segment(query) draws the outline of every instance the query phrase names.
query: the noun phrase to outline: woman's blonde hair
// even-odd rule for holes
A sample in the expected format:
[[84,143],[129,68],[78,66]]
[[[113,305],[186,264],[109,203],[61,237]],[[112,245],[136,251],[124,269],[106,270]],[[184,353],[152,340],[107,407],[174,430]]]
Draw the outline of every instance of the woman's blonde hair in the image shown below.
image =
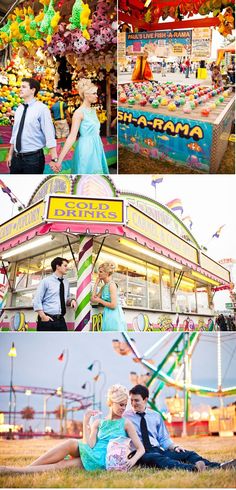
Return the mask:
[[112,385],[108,390],[107,395],[107,403],[109,407],[113,402],[118,403],[119,403],[124,400],[128,399],[129,394],[127,388],[122,385],[118,384],[114,384],[116,385]]
[[103,270],[104,268],[104,271],[110,275],[115,271],[116,267],[115,263],[113,262],[105,262],[101,264],[100,264],[98,268],[98,270],[102,268]]
[[92,83],[91,79],[87,79],[83,78],[84,79],[80,79],[77,85],[78,91],[81,98],[82,99],[84,99],[85,94],[94,93],[98,90],[97,89],[96,84]]

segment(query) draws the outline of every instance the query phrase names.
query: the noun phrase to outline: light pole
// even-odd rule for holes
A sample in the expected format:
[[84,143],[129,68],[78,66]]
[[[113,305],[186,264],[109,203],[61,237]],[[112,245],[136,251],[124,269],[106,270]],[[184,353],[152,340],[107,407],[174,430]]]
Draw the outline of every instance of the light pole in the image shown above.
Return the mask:
[[89,364],[88,370],[92,371],[95,365],[98,364],[98,371],[97,375],[94,376],[93,381],[94,379],[93,388],[94,388],[93,391],[94,395],[93,396],[93,407],[94,409],[96,404],[95,401],[95,383],[100,379],[100,375],[103,375],[104,377],[104,381],[99,393],[99,402],[98,407],[99,405],[99,410],[101,410],[101,406],[102,404],[101,399],[102,395],[102,391],[106,383],[106,376],[105,372],[101,370],[101,364],[100,360],[94,360],[92,364],[90,366]]
[[8,355],[11,359],[11,366],[10,383],[10,387],[9,406],[9,425],[11,425],[12,403],[12,393],[14,392],[13,383],[13,364],[14,358],[17,356],[16,349],[13,341],[12,344],[12,345]]
[[187,430],[188,410],[188,389],[187,385],[188,375],[188,356],[187,351],[189,339],[189,334],[188,332],[184,332],[183,338],[184,344],[183,349],[184,347],[184,353],[183,357],[184,363],[184,371],[183,375],[184,379],[184,384],[183,388],[184,388],[183,392],[184,398],[184,413],[183,422],[182,437],[188,436],[187,435]]
[[58,358],[59,361],[64,361],[64,357],[65,359],[65,361],[64,366],[62,372],[61,394],[60,413],[60,434],[63,435],[63,426],[64,412],[64,408],[63,404],[64,400],[64,379],[66,368],[68,364],[69,356],[69,351],[68,349],[64,349],[62,353]]
[[54,393],[49,394],[49,395],[44,397],[43,406],[43,412],[44,428],[44,433],[46,432],[47,420],[47,401],[56,394],[56,390]]
[[[85,381],[81,387],[81,389],[85,390],[87,387],[88,385],[88,393],[87,397],[89,397],[91,392],[91,387],[92,389],[91,382],[89,381]],[[94,391],[95,386],[95,382],[94,381],[93,385],[92,400],[92,404],[94,410],[95,404],[95,389]]]

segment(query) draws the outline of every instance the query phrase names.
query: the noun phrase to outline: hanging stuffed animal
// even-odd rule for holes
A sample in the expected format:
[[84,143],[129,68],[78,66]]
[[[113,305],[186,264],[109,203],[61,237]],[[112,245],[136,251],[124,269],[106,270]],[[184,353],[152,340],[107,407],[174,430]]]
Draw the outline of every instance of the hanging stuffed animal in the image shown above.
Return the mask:
[[70,22],[69,29],[73,30],[77,28],[81,30],[84,37],[88,40],[91,38],[87,29],[91,24],[91,20],[89,20],[89,18],[91,11],[88,5],[89,4],[84,4],[82,0],[75,0],[75,2],[72,9],[72,15],[69,20]]

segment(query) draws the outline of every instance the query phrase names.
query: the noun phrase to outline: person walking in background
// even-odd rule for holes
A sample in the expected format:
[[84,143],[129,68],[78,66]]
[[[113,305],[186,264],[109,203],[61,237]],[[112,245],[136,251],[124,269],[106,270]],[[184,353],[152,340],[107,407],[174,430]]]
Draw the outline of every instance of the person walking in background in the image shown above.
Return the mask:
[[40,89],[40,83],[36,80],[32,78],[23,78],[21,83],[20,94],[24,101],[16,110],[12,134],[10,142],[11,145],[7,159],[7,163],[11,174],[41,174],[44,172],[45,160],[43,149],[46,145],[50,149],[53,163],[57,162],[57,152],[56,147],[55,132],[50,112],[47,106],[35,98]]
[[215,88],[218,88],[223,86],[223,81],[222,76],[220,72],[220,67],[217,65],[213,67],[212,74],[211,79],[212,77],[212,82]]
[[67,105],[65,101],[64,102],[62,94],[56,93],[54,97],[55,102],[54,103],[51,108],[54,120],[54,124],[56,133],[56,138],[67,138],[70,132],[68,123],[66,117]]
[[67,303],[75,309],[76,307],[76,302],[73,298],[70,302],[69,295],[69,282],[63,277],[67,274],[68,260],[56,256],[51,263],[53,274],[43,279],[40,283],[36,292],[33,303],[34,311],[38,312],[37,331],[67,331],[67,326],[64,317]]
[[217,317],[216,322],[216,323],[219,327],[220,331],[227,331],[227,324],[225,320],[225,318],[223,314],[221,314]]
[[185,78],[189,78],[190,66],[190,60],[188,57],[185,62]]
[[[91,301],[100,304],[104,306],[102,322],[102,331],[127,331],[127,326],[123,310],[122,309],[118,295],[118,289],[115,283],[112,279],[112,275],[114,272],[116,267],[113,262],[105,262],[99,266],[98,272],[98,276],[93,289]],[[101,280],[104,284],[98,293],[97,292],[98,286]]]
[[147,387],[142,385],[136,385],[130,391],[130,396],[132,409],[125,412],[124,416],[130,420],[134,425],[138,435],[145,449],[145,454],[138,460],[138,465],[148,467],[162,469],[166,469],[194,471],[203,471],[206,469],[223,469],[236,468],[236,459],[225,463],[212,462],[202,457],[193,451],[189,451],[173,443],[166,428],[163,420],[160,414],[153,410],[147,409],[147,405],[149,394]]

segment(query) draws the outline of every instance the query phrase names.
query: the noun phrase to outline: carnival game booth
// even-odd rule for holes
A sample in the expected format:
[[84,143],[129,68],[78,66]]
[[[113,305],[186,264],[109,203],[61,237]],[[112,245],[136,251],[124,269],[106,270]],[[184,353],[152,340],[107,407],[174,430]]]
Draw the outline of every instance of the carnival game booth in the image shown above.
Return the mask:
[[[61,93],[68,104],[67,112],[72,116],[74,111],[80,104],[77,88],[77,83],[80,78],[90,78],[98,87],[99,102],[96,107],[101,126],[101,134],[109,166],[115,164],[117,159],[117,141],[115,128],[111,129],[111,123],[116,116],[117,107],[116,94],[116,4],[112,1],[108,3],[104,0],[92,1],[85,3],[81,0],[44,0],[32,2],[20,0],[12,3],[12,8],[0,24],[0,173],[7,173],[6,158],[8,152],[14,113],[21,101],[19,95],[19,87],[23,77],[33,77],[39,80],[41,85],[41,90],[37,97],[51,108],[55,101],[54,94]],[[73,148],[63,163],[63,173],[73,173],[71,164],[73,153]],[[65,139],[58,140],[58,151],[60,151]],[[44,173],[53,173],[47,164]],[[49,161],[48,152],[45,148],[46,165]]]
[[230,274],[225,268],[208,257],[202,252],[196,240],[188,229],[166,206],[143,196],[118,191],[109,177],[88,175],[72,177],[64,176],[48,176],[35,191],[26,208],[19,214],[0,226],[0,253],[2,261],[2,310],[0,325],[2,330],[35,330],[36,316],[32,309],[32,301],[37,287],[41,279],[51,273],[50,262],[56,256],[62,256],[70,260],[69,280],[71,293],[77,300],[76,314],[72,309],[68,308],[66,319],[70,330],[85,330],[100,331],[102,327],[102,309],[90,303],[91,287],[95,280],[99,264],[108,260],[114,261],[116,265],[115,281],[118,287],[121,303],[124,310],[129,330],[211,330],[215,328],[213,298],[215,290],[230,289]]
[[139,153],[147,157],[155,158],[159,161],[174,163],[202,172],[211,173],[216,173],[227,148],[233,120],[235,101],[231,89],[217,88],[196,84],[186,86],[180,83],[160,83],[153,81],[146,81],[119,85],[119,108],[118,112],[119,132],[119,144],[127,148],[135,153]]

